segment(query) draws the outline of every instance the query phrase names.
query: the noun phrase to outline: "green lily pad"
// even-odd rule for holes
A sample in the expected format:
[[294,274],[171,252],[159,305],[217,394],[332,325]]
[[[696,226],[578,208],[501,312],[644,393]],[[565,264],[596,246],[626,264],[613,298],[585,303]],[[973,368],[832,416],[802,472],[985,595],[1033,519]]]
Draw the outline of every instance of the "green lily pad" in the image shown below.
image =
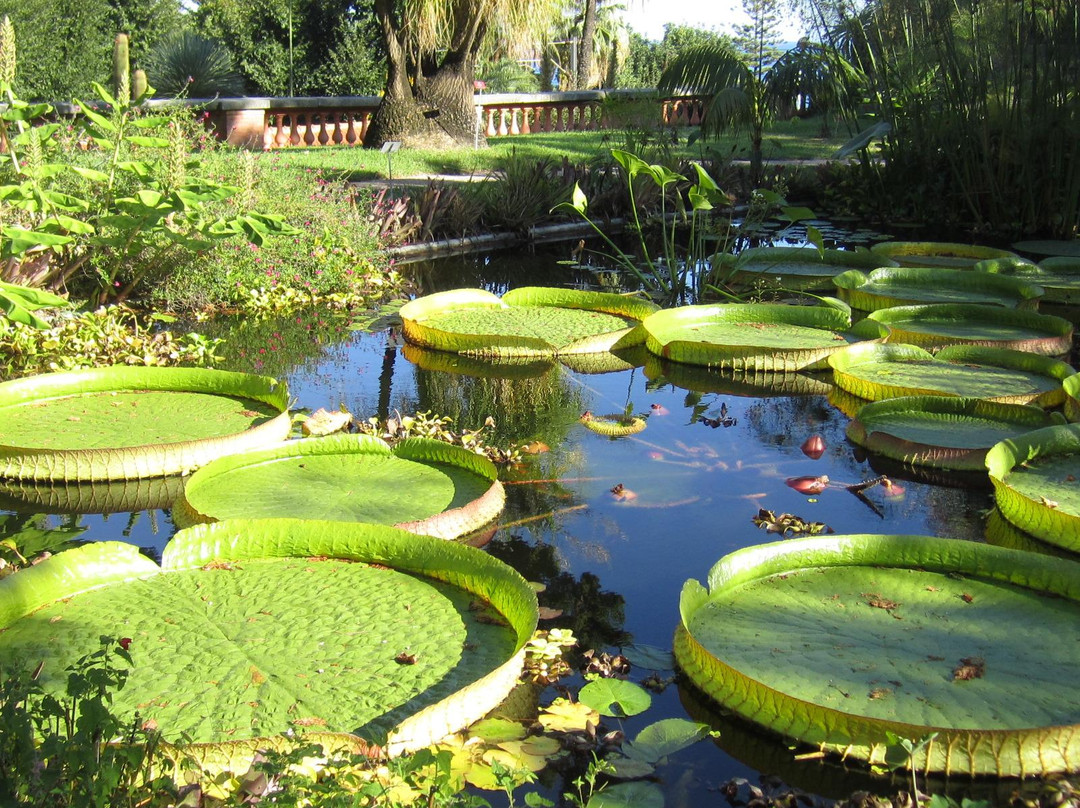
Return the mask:
[[904,396],[921,395],[955,396],[1018,404],[1032,404],[1045,408],[1056,406],[1064,400],[1063,380],[1076,372],[1070,366],[1059,360],[1024,352],[975,346],[950,346],[939,351],[936,356],[917,346],[890,343],[854,345],[828,359],[838,388],[860,398],[873,401]]
[[1003,516],[998,508],[993,507],[986,517],[984,536],[987,542],[992,545],[1030,552],[1039,553],[1080,562],[1080,554],[1071,552],[1059,546],[1038,539],[1030,535],[1011,523]]
[[1068,424],[1043,428],[997,444],[987,453],[986,464],[995,493],[996,502],[1003,516],[1015,525],[1039,539],[1074,552],[1080,552],[1080,424]]
[[395,752],[423,747],[483,716],[507,694],[520,674],[523,647],[536,626],[537,606],[530,586],[508,566],[476,549],[380,526],[307,520],[234,520],[180,531],[166,547],[160,569],[131,545],[113,542],[91,544],[58,554],[0,582],[0,654],[34,668],[42,660],[41,682],[49,689],[63,688],[66,665],[97,647],[99,635],[127,636],[133,665],[127,685],[115,695],[114,708],[121,714],[155,720],[166,739],[216,744],[225,755],[233,742],[243,754],[252,751],[251,739],[272,738],[289,729],[352,733]]
[[1015,250],[1035,255],[1048,256],[1057,256],[1075,258],[1080,258],[1080,240],[1074,239],[1072,240],[1027,240],[1013,243],[1012,246]]
[[120,366],[40,375],[0,383],[0,477],[53,483],[135,479],[186,473],[225,453],[271,445],[287,438],[291,426],[286,387],[267,377],[205,369]]
[[420,346],[482,358],[501,360],[511,357],[553,357],[563,355],[603,353],[640,344],[645,339],[640,327],[641,320],[657,309],[654,304],[635,297],[606,293],[535,287],[524,287],[509,291],[501,298],[480,289],[460,289],[437,293],[411,301],[401,308],[404,336],[410,342]]
[[948,345],[976,345],[1009,349],[1048,356],[1063,356],[1071,350],[1073,325],[1061,317],[1028,311],[976,304],[930,304],[913,306],[900,306],[872,312],[867,318],[880,322],[890,330],[890,341],[918,345],[932,351]]
[[1035,309],[1044,292],[1035,282],[1000,274],[934,268],[903,267],[876,269],[868,274],[855,270],[848,271],[832,279],[839,297],[854,308],[870,312],[895,306],[941,303],[969,303],[1029,309]]
[[684,585],[680,604],[682,621],[675,638],[676,659],[695,684],[724,706],[772,730],[845,757],[882,765],[889,748],[889,735],[917,739],[938,733],[909,763],[918,770],[968,775],[1024,776],[1074,770],[1080,758],[1080,704],[1075,697],[1075,650],[1080,639],[1080,564],[973,542],[918,536],[851,535],[805,538],[746,548],[722,558],[709,573],[707,588],[694,579]]
[[658,721],[643,728],[634,739],[623,744],[622,751],[628,758],[653,764],[660,764],[666,757],[688,747],[709,735],[708,725],[681,718],[669,718]]
[[664,808],[665,803],[662,790],[656,784],[647,782],[628,782],[608,785],[592,794],[586,804],[586,808]]
[[854,251],[827,249],[820,253],[816,247],[759,247],[745,250],[737,255],[725,254],[713,256],[714,269],[711,276],[713,282],[721,281],[738,285],[748,286],[762,279],[772,280],[784,288],[795,291],[815,289],[828,289],[833,278],[849,269],[871,269],[899,266],[896,262],[863,249]]
[[688,306],[659,311],[645,319],[646,345],[651,353],[676,362],[738,372],[755,371],[788,373],[825,367],[827,356],[852,342],[868,339],[884,339],[887,330],[873,321],[852,328],[849,306],[837,300],[830,300],[825,306],[794,306],[779,304],[736,304]]
[[1041,286],[1044,290],[1043,302],[1070,305],[1080,302],[1080,258],[1070,257],[1058,257],[1045,259],[1037,264],[1021,259],[978,262],[973,268],[980,271],[1011,276],[1029,283]]
[[636,416],[629,416],[621,414],[613,414],[598,416],[587,411],[580,417],[579,422],[588,429],[598,434],[609,437],[623,437],[639,433],[645,429],[647,425],[646,419]]
[[579,698],[582,704],[598,711],[601,715],[616,716],[631,716],[644,712],[651,704],[651,695],[642,687],[632,682],[611,678],[600,678],[588,683],[579,691]]
[[978,261],[997,258],[1016,258],[1016,254],[1006,250],[977,245],[945,242],[919,242],[889,241],[875,244],[870,249],[874,254],[895,260],[902,266],[921,267],[969,268]]
[[380,439],[364,435],[340,435],[288,442],[277,447],[219,458],[192,475],[174,511],[174,520],[181,525],[235,518],[312,518],[384,524],[441,538],[456,538],[477,529],[495,518],[504,506],[504,492],[493,464],[486,458],[465,449],[427,438],[413,438],[401,442],[392,449]]
[[1001,440],[1063,421],[1060,414],[1048,414],[1040,408],[1027,405],[1005,404],[973,398],[937,396],[914,396],[889,399],[864,405],[847,427],[847,437],[870,451],[907,464],[959,470],[983,470],[986,452]]

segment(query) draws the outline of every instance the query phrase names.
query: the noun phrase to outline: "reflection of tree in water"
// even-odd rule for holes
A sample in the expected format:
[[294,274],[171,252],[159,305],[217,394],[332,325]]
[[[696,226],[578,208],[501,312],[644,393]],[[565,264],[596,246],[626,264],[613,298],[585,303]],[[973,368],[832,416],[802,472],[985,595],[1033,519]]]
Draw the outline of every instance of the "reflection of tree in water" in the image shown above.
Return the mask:
[[281,377],[306,369],[315,367],[324,362],[329,349],[348,340],[352,335],[347,319],[334,317],[314,309],[260,317],[254,316],[218,317],[199,324],[196,330],[208,338],[224,338],[225,342],[217,352],[226,358],[222,367],[232,370]]
[[562,564],[554,544],[527,542],[522,535],[512,534],[489,543],[487,551],[512,566],[528,580],[544,584],[546,588],[539,596],[541,605],[560,610],[564,613],[551,622],[559,627],[571,629],[579,642],[578,650],[601,649],[626,645],[632,641],[632,635],[622,628],[625,617],[623,595],[602,589],[599,577],[590,572],[584,572],[577,578],[562,569]]
[[584,407],[580,389],[571,384],[561,368],[555,367],[533,378],[484,377],[422,369],[418,365],[415,369],[418,408],[451,417],[459,429],[478,428],[489,415],[495,419],[496,426],[489,443],[512,442],[535,438],[553,445],[563,441]]

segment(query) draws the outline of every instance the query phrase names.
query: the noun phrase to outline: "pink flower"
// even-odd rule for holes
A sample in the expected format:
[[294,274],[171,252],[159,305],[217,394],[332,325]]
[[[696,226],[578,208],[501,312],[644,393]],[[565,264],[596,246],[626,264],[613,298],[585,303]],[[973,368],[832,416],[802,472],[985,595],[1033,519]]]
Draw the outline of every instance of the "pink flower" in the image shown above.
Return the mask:
[[120,639],[119,639],[118,643],[123,650],[127,651],[132,641],[131,637],[125,637]]

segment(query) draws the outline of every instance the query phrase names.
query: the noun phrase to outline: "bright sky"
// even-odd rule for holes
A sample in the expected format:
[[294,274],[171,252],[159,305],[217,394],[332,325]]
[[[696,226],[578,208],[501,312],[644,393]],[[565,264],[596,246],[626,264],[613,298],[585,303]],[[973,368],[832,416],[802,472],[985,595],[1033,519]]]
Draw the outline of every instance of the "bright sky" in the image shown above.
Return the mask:
[[[666,23],[681,24],[699,28],[712,29],[722,33],[731,33],[734,25],[749,23],[749,19],[743,12],[740,0],[623,0],[627,8],[623,15],[631,28],[651,40],[659,41],[663,36],[663,28]],[[788,23],[779,31],[782,41],[797,41],[802,33],[798,19],[792,14]]]

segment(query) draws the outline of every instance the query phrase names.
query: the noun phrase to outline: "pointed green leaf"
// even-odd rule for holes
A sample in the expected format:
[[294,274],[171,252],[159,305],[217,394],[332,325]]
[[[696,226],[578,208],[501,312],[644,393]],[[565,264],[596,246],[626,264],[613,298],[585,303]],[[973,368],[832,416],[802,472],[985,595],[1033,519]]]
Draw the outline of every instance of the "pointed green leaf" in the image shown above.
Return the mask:
[[[80,101],[76,101],[82,113],[101,130],[105,132],[116,132],[118,127],[110,120],[96,111],[88,105]],[[111,141],[106,141],[111,146]]]

